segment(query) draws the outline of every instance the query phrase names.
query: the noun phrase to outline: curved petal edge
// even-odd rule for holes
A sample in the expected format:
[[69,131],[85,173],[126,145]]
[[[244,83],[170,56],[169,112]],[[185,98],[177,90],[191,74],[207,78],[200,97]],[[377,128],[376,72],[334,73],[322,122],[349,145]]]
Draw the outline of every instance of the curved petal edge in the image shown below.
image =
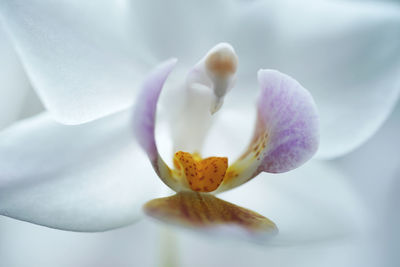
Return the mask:
[[144,209],[145,213],[149,216],[163,222],[182,227],[187,228],[207,234],[218,235],[226,235],[230,237],[243,239],[244,238],[257,243],[262,243],[267,241],[278,233],[278,229],[272,221],[265,217],[255,212],[222,200],[210,194],[205,194],[194,192],[184,191],[171,196],[152,200],[145,204]]
[[261,172],[278,173],[286,172],[294,169],[300,166],[307,161],[316,153],[319,143],[319,119],[317,109],[311,94],[294,79],[287,75],[275,70],[260,70],[258,73],[258,80],[261,90],[257,106],[257,120],[253,137],[245,153],[232,165],[227,169],[227,175],[224,179],[219,191],[224,191],[230,188],[240,185],[254,177]]
[[161,157],[158,150],[155,138],[155,129],[157,105],[159,97],[165,82],[176,63],[177,59],[173,58],[166,61],[157,66],[148,76],[143,83],[134,111],[133,122],[133,127],[134,133],[139,144],[147,154],[155,171],[162,181],[174,191],[180,191],[181,187],[181,183],[171,176],[171,170]]

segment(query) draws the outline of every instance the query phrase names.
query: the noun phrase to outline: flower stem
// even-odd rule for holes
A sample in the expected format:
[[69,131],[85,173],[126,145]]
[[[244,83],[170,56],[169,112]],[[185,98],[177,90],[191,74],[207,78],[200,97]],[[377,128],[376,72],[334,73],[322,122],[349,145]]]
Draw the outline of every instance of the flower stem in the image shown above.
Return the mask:
[[167,226],[163,226],[161,230],[160,237],[160,259],[159,266],[162,267],[177,267],[179,266],[178,257],[179,259],[178,250],[178,242],[177,237],[173,231],[169,228]]

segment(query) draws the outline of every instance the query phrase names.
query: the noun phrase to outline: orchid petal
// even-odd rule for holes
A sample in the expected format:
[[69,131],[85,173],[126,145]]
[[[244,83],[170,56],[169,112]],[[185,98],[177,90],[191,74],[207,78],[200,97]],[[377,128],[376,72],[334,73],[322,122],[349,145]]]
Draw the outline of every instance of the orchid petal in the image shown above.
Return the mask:
[[14,218],[54,228],[77,231],[102,231],[126,225],[138,219],[141,214],[141,207],[144,202],[158,195],[161,184],[155,179],[150,179],[154,174],[135,143],[131,133],[129,112],[123,112],[94,122],[76,126],[67,126],[56,123],[51,119],[49,114],[43,114],[16,124],[4,131],[0,135],[0,214]]
[[311,158],[317,150],[319,142],[319,125],[318,116],[315,104],[312,97],[307,90],[300,85],[297,81],[290,77],[277,71],[271,70],[260,70],[258,74],[258,79],[261,89],[257,110],[257,119],[256,128],[252,140],[244,154],[228,168],[227,173],[218,191],[220,192],[239,185],[258,175],[261,171],[275,173],[286,172],[298,167]]
[[222,200],[217,198],[210,194],[203,194],[195,192],[184,191],[169,197],[155,199],[148,202],[144,207],[146,214],[163,222],[200,231],[214,235],[217,234],[225,234],[230,237],[237,236],[235,237],[246,238],[258,242],[268,240],[278,232],[275,224],[267,218],[257,213]]
[[232,25],[232,38],[228,40],[236,49],[239,55],[247,54],[241,58],[242,75],[237,81],[250,84],[254,72],[261,67],[278,69],[294,77],[310,90],[319,108],[321,120],[321,147],[317,155],[324,158],[333,158],[349,152],[360,145],[373,135],[390,113],[399,96],[400,86],[400,16],[400,6],[394,3],[371,1],[367,2],[355,1],[261,1],[241,2],[235,16],[235,21]]
[[0,266],[7,266],[30,267],[35,266],[48,267],[52,266],[63,267],[114,266],[156,266],[159,261],[157,257],[148,257],[148,253],[143,253],[143,251],[152,251],[159,243],[159,229],[156,224],[149,223],[148,220],[143,220],[134,225],[107,232],[93,233],[82,233],[61,231],[28,223],[18,221],[5,217],[0,217],[0,229],[1,233],[0,252]]
[[367,230],[372,219],[371,215],[367,212],[365,204],[356,190],[349,182],[353,177],[347,175],[327,162],[313,160],[299,168],[290,172],[279,174],[262,174],[262,177],[233,190],[228,191],[219,196],[223,199],[247,207],[267,216],[274,221],[279,229],[279,236],[269,241],[270,245],[289,246],[309,244],[317,242],[324,242],[358,237]]
[[172,56],[177,57],[183,65],[188,68],[194,64],[202,54],[217,43],[223,41],[227,41],[227,33],[226,29],[230,27],[231,7],[233,3],[229,1],[214,1],[210,0],[198,1],[185,1],[173,0],[166,2],[162,0],[153,0],[151,1],[131,1],[130,6],[132,24],[138,25],[141,30],[141,40],[152,52],[156,62]]
[[158,65],[148,76],[144,82],[135,106],[133,124],[136,139],[147,154],[155,171],[162,181],[174,191],[180,191],[182,184],[171,175],[171,170],[161,157],[158,150],[155,138],[155,129],[157,105],[161,91],[167,78],[174,67],[177,61],[176,59],[171,59]]
[[[202,238],[197,235],[182,234],[179,235],[181,260],[181,265],[194,267],[209,266],[224,266],[239,267],[243,266],[262,267],[268,266],[281,267],[338,267],[373,266],[369,260],[372,259],[370,250],[365,249],[366,245],[358,241],[350,240],[335,240],[331,242],[319,242],[311,244],[301,244],[290,246],[280,246],[268,247],[236,242],[227,242],[224,240],[210,240],[206,238]],[[199,258],[199,252],[205,256]]]
[[[0,1],[0,14],[15,43],[17,51],[32,83],[47,109],[51,112],[56,120],[66,124],[77,124],[89,121],[126,108],[133,102],[136,86],[140,81],[140,74],[147,70],[146,60],[140,54],[145,54],[136,41],[133,45],[127,38],[129,30],[126,24],[126,9],[122,1],[98,1],[94,2],[70,1],[43,1],[39,0],[21,1]],[[130,47],[135,47],[132,52]]]
[[399,172],[400,160],[398,148],[398,138],[400,130],[400,104],[397,104],[395,109],[389,118],[374,136],[359,148],[345,156],[334,161],[335,166],[345,173],[351,175],[350,183],[359,191],[373,219],[370,223],[370,229],[368,229],[367,240],[363,242],[368,244],[371,252],[371,257],[384,266],[396,266],[400,263],[398,255],[398,251],[400,234],[398,227],[400,220],[400,215],[397,208],[400,200],[399,190],[400,186]]
[[26,104],[27,97],[31,89],[30,84],[16,54],[1,24],[0,25],[0,98],[0,129],[10,124],[19,118]]

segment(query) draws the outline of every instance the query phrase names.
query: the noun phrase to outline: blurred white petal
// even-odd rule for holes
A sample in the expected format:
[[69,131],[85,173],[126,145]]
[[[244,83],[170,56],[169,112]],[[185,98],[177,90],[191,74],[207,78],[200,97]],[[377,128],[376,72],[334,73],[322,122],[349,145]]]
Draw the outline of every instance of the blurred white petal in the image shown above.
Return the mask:
[[335,267],[339,266],[344,267],[371,267],[365,259],[365,255],[366,251],[362,249],[362,243],[358,242],[337,242],[309,244],[299,244],[298,246],[286,247],[276,247],[272,248],[235,242],[224,242],[221,240],[213,240],[212,242],[208,239],[185,233],[180,233],[181,254],[181,266],[202,267],[202,266],[217,267],[223,266],[236,267],[248,266],[257,267],[263,267],[267,266],[276,267]]
[[400,186],[400,181],[399,176],[400,170],[397,168],[396,178],[398,179],[393,181],[391,185],[391,189],[386,200],[383,204],[384,208],[384,215],[382,219],[383,227],[378,228],[383,231],[383,237],[380,242],[376,244],[378,251],[382,254],[382,259],[386,266],[391,267],[395,267],[400,265],[400,257],[398,252],[400,245],[400,231],[398,227],[400,223],[400,214],[398,211],[398,204],[400,200],[399,194]]
[[333,165],[349,175],[351,179],[349,180],[361,194],[368,205],[370,210],[381,211],[382,205],[387,206],[381,201],[387,201],[388,196],[394,188],[393,185],[396,185],[399,178],[400,164],[399,148],[400,144],[399,138],[400,126],[400,102],[388,119],[375,135],[362,146],[347,155],[332,162]]
[[[158,225],[147,221],[143,221],[129,227],[101,233],[80,233],[60,231],[0,217],[0,228],[2,235],[0,246],[0,265],[5,266],[30,267],[34,266],[49,267],[55,266],[62,267],[74,266],[79,267],[114,266],[120,267],[137,266],[155,266],[160,263],[160,257],[165,248],[161,247]],[[324,266],[363,267],[367,266],[363,260],[365,253],[356,243],[335,243],[288,247],[279,247],[273,248],[236,242],[226,242],[226,240],[213,239],[211,243],[208,237],[201,238],[196,234],[183,231],[178,234],[178,250],[175,255],[180,265],[198,267],[204,266],[215,267],[227,266],[236,267],[248,266],[261,267],[267,266],[280,267],[319,267]]]
[[392,114],[378,132],[371,139],[358,149],[339,159],[334,162],[336,167],[351,175],[352,179],[350,181],[361,195],[368,208],[368,212],[375,218],[371,223],[371,227],[368,233],[368,244],[371,248],[370,258],[374,259],[373,266],[381,265],[390,267],[399,266],[400,262],[400,257],[398,253],[400,232],[398,228],[400,218],[398,210],[400,182],[400,160],[398,148],[400,144],[398,140],[400,129],[400,105],[398,104]]
[[175,57],[188,68],[196,63],[213,46],[222,41],[226,41],[224,34],[226,28],[231,26],[229,18],[231,15],[230,11],[233,4],[228,1],[187,1],[171,0],[167,2],[162,0],[156,0],[146,1],[136,0],[129,3],[131,24],[137,25],[140,30],[140,39],[150,50],[154,54],[155,63],[170,57]]
[[12,45],[8,39],[7,35],[0,22],[0,129],[8,125],[20,117],[26,103],[27,97],[31,89],[30,84],[14,50]]
[[142,221],[134,225],[127,227],[110,231],[98,233],[81,233],[61,231],[43,227],[32,224],[14,220],[4,217],[0,217],[0,230],[1,234],[0,245],[0,266],[7,266],[30,267],[72,267],[87,267],[110,266],[120,267],[137,266],[155,266],[159,263],[158,254],[159,231],[157,225],[150,224],[146,221]]
[[[383,254],[382,256],[385,266],[392,267],[400,265],[400,256],[398,252],[400,245],[400,231],[398,227],[400,223],[400,214],[398,211],[398,204],[400,201],[399,190],[400,192],[400,160],[398,148],[398,145],[393,145],[389,140],[398,140],[398,134],[400,131],[400,104],[398,104],[393,115],[384,126],[383,131],[378,133],[378,141],[373,143],[368,148],[372,153],[377,151],[378,146],[382,148],[382,150],[378,152],[384,153],[386,160],[382,159],[382,164],[376,164],[378,170],[385,172],[383,174],[377,170],[373,174],[377,185],[381,179],[377,177],[382,177],[389,182],[385,188],[386,190],[379,191],[384,196],[383,199],[382,208],[384,214],[382,217],[383,228],[379,220],[376,224],[377,228],[383,231],[382,242],[377,244],[379,251]],[[365,157],[365,162],[368,162]],[[362,154],[364,151],[360,151]],[[379,210],[379,206],[376,208]]]
[[47,113],[31,119],[23,121],[3,131],[0,136],[0,214],[22,220],[55,228],[78,231],[100,231],[118,227],[131,223],[141,215],[141,207],[143,203],[157,196],[162,185],[156,176],[146,158],[136,144],[131,131],[130,113],[124,112],[87,124],[76,126],[61,125],[53,121]]
[[357,236],[366,226],[367,215],[364,207],[357,194],[347,181],[351,177],[347,177],[338,170],[326,163],[314,160],[295,170],[282,174],[262,174],[244,185],[220,195],[219,197],[257,212],[269,218],[276,223],[280,233],[271,242],[271,246],[278,245],[302,245],[308,243],[321,242],[344,239]]
[[[399,96],[400,84],[400,7],[395,4],[371,2],[311,1],[291,1],[267,2],[257,1],[250,4],[243,2],[241,10],[237,15],[236,25],[232,26],[234,40],[229,40],[236,49],[241,61],[242,80],[252,80],[258,68],[275,68],[294,77],[313,94],[320,112],[321,120],[321,145],[318,156],[328,158],[345,154],[361,144],[375,132],[390,113]],[[247,94],[250,88],[245,88]]]
[[47,109],[51,111],[56,120],[68,124],[75,124],[89,121],[122,109],[132,103],[137,84],[140,80],[141,74],[146,68],[146,58],[137,40],[133,43],[128,37],[131,30],[126,24],[126,7],[122,1],[95,1],[91,2],[73,1],[47,1],[32,0],[28,1],[1,1],[0,6],[0,13],[3,17],[6,26],[13,38],[19,55],[34,87],[37,91]]

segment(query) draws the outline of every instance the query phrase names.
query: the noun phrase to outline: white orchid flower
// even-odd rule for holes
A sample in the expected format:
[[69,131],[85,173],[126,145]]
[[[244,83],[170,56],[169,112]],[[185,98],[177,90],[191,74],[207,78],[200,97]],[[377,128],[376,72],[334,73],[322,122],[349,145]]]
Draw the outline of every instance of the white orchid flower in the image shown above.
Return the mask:
[[[399,45],[399,9],[395,4],[368,4],[336,2],[308,2],[314,8],[302,9],[304,3],[273,1],[190,3],[185,6],[162,2],[102,3],[89,3],[30,1],[1,1],[0,8],[3,21],[13,39],[18,54],[36,91],[51,115],[45,114],[20,122],[2,132],[0,136],[0,212],[4,215],[55,228],[78,231],[101,231],[129,224],[139,217],[141,203],[156,196],[161,183],[151,178],[154,174],[132,138],[129,111],[118,112],[130,106],[135,98],[139,82],[152,65],[174,55],[182,61],[181,71],[216,43],[224,41],[232,44],[241,59],[231,103],[226,100],[227,111],[231,111],[239,128],[224,135],[225,140],[245,139],[242,131],[248,123],[248,110],[238,110],[238,106],[251,108],[257,92],[254,82],[257,70],[261,68],[275,68],[289,74],[311,91],[320,112],[321,130],[320,157],[335,157],[350,151],[362,143],[375,132],[390,112],[399,95],[399,62],[397,50]],[[206,110],[214,112],[221,106],[220,99],[214,99],[214,107]],[[52,118],[62,123],[83,125],[68,126],[57,123]],[[329,167],[319,172],[329,173]],[[265,216],[280,217],[278,213]],[[219,125],[229,124],[229,119]],[[168,179],[167,184],[175,188]],[[345,192],[346,186],[339,185]]]
[[[167,61],[156,68],[144,82],[142,91],[135,106],[134,126],[137,140],[146,152],[156,173],[164,183],[178,194],[171,197],[151,201],[146,204],[145,209],[149,215],[161,220],[191,227],[203,227],[207,230],[218,228],[220,232],[226,226],[240,226],[251,234],[277,232],[275,224],[261,215],[215,198],[210,192],[219,193],[241,185],[263,172],[280,173],[295,169],[312,157],[318,148],[319,138],[319,122],[315,104],[310,94],[294,79],[277,71],[271,70],[259,70],[258,79],[261,88],[257,109],[257,118],[253,136],[245,151],[233,164],[228,165],[228,157],[208,157],[203,159],[200,153],[202,144],[213,115],[221,106],[226,93],[232,88],[238,61],[232,46],[222,42],[209,51],[205,57],[190,70],[182,85],[182,90],[177,97],[184,97],[184,102],[172,127],[178,128],[174,144],[176,152],[173,158],[174,168],[170,168],[161,157],[156,143],[155,134],[156,110],[159,97],[165,82],[176,62],[174,59]],[[176,106],[178,101],[170,101],[167,106]],[[222,132],[222,139],[230,132]]]
[[[389,182],[391,177],[396,182],[399,159],[395,156],[398,150],[393,144],[399,129],[398,125],[400,106],[397,106],[397,114],[392,114],[389,119],[373,138],[358,149],[334,162],[330,165],[331,169],[339,168],[335,171],[336,175],[317,173],[314,178],[309,179],[313,174],[313,168],[308,168],[317,161],[311,161],[303,167],[288,173],[293,179],[287,176],[258,178],[240,187],[236,190],[231,190],[223,194],[223,198],[254,209],[264,214],[273,214],[276,209],[288,210],[287,218],[293,218],[294,214],[302,214],[294,219],[299,226],[296,230],[304,231],[304,217],[308,218],[308,223],[314,226],[314,231],[321,230],[320,221],[316,222],[316,217],[311,216],[316,212],[315,206],[312,210],[305,204],[301,210],[286,197],[282,197],[286,192],[298,201],[305,198],[298,198],[302,194],[309,197],[309,201],[317,203],[331,201],[330,210],[339,209],[338,215],[345,217],[347,225],[352,218],[346,216],[350,200],[342,190],[339,199],[337,192],[338,188],[334,182],[343,178],[352,183],[370,209],[371,218],[376,224],[364,232],[366,239],[357,240],[353,238],[337,239],[326,242],[304,243],[289,246],[267,247],[249,243],[228,242],[224,239],[212,239],[187,231],[175,231],[177,243],[171,247],[176,256],[177,263],[183,266],[228,266],[238,267],[247,264],[253,266],[265,266],[266,262],[271,266],[290,267],[295,264],[301,266],[316,266],[372,267],[384,262],[393,267],[399,261],[395,248],[397,232],[396,219],[386,216],[380,216],[381,212],[390,212],[390,216],[397,216],[392,209],[387,209],[388,191],[394,194],[396,188]],[[61,231],[15,220],[5,217],[0,217],[1,242],[0,247],[0,264],[6,266],[57,266],[61,267],[110,265],[117,266],[157,266],[164,260],[160,256],[165,255],[165,249],[159,235],[165,232],[155,223],[145,220],[131,226],[102,233],[80,233]],[[296,184],[302,174],[301,179],[306,185],[315,184],[314,188],[319,188],[318,194],[310,194]],[[274,219],[279,226],[280,232],[276,239],[285,231],[281,212],[278,220]],[[333,216],[323,224],[325,232],[331,231]],[[378,155],[386,154],[389,158],[381,158],[377,164],[369,164]],[[268,197],[268,201],[258,203],[262,196]],[[328,195],[326,187],[334,188]],[[257,195],[261,193],[258,199],[248,195]],[[264,203],[277,203],[270,206]],[[393,227],[381,227],[388,224]],[[353,196],[355,191],[349,191]]]

